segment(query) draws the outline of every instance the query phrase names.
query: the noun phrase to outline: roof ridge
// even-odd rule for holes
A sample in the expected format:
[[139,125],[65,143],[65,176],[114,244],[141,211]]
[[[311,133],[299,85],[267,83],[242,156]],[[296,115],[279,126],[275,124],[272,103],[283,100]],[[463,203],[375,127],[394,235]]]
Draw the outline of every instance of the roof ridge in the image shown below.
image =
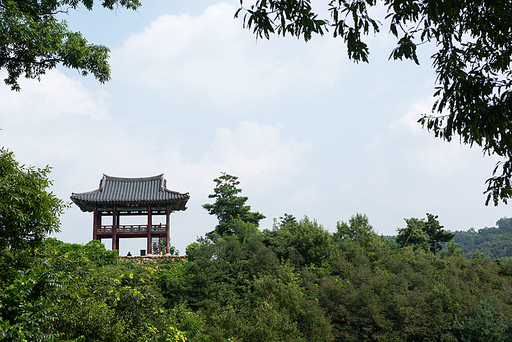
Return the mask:
[[103,174],[100,184],[98,189],[83,193],[72,193],[71,199],[84,211],[91,211],[95,206],[102,205],[110,205],[117,206],[127,204],[132,204],[140,206],[146,205],[149,203],[160,203],[172,205],[173,210],[186,210],[186,203],[190,197],[189,193],[182,193],[173,190],[167,189],[167,181],[162,174],[156,176],[131,178],[125,177],[114,177]]
[[103,179],[107,180],[128,181],[133,181],[152,180],[160,179],[164,178],[164,173],[154,176],[144,177],[132,177],[134,178],[128,177],[116,177],[103,174]]

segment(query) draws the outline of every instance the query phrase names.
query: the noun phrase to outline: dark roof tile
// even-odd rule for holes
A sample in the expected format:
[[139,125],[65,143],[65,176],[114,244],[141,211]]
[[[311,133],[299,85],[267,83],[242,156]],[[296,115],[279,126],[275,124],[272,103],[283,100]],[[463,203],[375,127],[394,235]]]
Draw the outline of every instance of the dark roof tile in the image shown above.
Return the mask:
[[74,202],[84,211],[93,211],[94,207],[109,206],[129,206],[131,207],[152,204],[168,205],[172,204],[174,210],[185,210],[186,203],[190,197],[188,193],[181,193],[166,189],[166,181],[162,174],[153,177],[137,178],[123,178],[104,175],[100,182],[99,189],[83,193],[72,193],[70,198]]

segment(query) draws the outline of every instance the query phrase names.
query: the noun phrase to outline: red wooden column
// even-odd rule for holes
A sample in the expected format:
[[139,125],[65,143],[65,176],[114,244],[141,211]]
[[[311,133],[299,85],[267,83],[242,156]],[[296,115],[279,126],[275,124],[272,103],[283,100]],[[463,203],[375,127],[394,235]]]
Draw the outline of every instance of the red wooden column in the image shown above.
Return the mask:
[[98,223],[98,219],[99,217],[97,209],[95,207],[93,215],[93,240],[97,240],[97,233],[98,229],[101,224],[102,223]]
[[170,229],[170,209],[167,205],[166,212],[166,250],[165,254],[170,254],[170,236],[171,238]]
[[112,227],[112,250],[116,250],[118,249],[117,242],[117,235],[116,237],[118,222],[117,217],[117,213],[115,207],[113,208]]
[[148,206],[148,218],[147,237],[147,254],[152,254],[152,215],[151,208],[152,207]]
[[117,228],[119,227],[120,223],[120,217],[121,215],[117,213],[117,210],[116,212],[116,226],[115,224],[116,230],[116,248],[118,251],[120,246],[119,239],[120,239],[118,235],[117,237]]

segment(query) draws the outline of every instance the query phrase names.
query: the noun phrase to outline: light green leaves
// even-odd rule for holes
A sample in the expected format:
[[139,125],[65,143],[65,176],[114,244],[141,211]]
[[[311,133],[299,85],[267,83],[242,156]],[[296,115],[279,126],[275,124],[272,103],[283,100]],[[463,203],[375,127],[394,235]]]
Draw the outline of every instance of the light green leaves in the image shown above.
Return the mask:
[[59,231],[59,217],[66,207],[65,203],[47,190],[51,185],[48,175],[51,170],[48,166],[42,169],[27,168],[16,161],[13,153],[1,147],[0,152],[0,248],[20,249],[28,247],[35,247],[48,234]]

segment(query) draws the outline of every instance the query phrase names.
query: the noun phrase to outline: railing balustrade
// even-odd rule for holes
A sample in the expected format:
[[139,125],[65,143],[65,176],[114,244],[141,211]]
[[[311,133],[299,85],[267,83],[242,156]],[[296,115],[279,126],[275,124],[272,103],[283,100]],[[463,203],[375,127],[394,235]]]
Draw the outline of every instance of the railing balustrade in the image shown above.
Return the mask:
[[[121,233],[131,232],[136,233],[143,232],[147,232],[148,226],[149,225],[120,225],[116,227],[116,232]],[[113,226],[111,225],[101,225],[97,230],[98,233],[112,233]],[[163,232],[161,231],[166,231],[166,225],[161,223],[159,224],[155,224],[151,225],[151,231],[156,232],[158,231]]]

